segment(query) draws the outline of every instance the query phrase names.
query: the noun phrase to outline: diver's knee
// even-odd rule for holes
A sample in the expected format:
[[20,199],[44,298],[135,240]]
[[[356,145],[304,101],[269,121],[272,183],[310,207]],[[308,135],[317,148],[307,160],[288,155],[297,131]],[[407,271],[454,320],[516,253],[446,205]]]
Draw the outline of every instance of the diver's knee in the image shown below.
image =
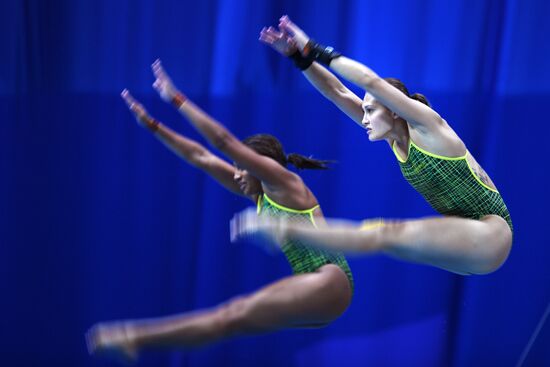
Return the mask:
[[512,233],[506,221],[502,218],[495,215],[483,217],[482,221],[488,225],[486,233],[480,239],[478,246],[483,249],[480,261],[475,272],[477,274],[486,274],[491,273],[499,269],[506,261],[510,253],[512,245]]
[[348,276],[341,268],[333,264],[327,264],[321,270],[321,278],[319,279],[317,292],[323,300],[324,303],[330,305],[330,309],[327,315],[327,320],[326,325],[343,314],[347,309],[351,303],[352,293],[351,285]]
[[218,307],[215,317],[216,321],[216,328],[222,337],[226,337],[238,334],[242,332],[246,329],[246,325],[250,311],[250,305],[249,296],[240,296]]

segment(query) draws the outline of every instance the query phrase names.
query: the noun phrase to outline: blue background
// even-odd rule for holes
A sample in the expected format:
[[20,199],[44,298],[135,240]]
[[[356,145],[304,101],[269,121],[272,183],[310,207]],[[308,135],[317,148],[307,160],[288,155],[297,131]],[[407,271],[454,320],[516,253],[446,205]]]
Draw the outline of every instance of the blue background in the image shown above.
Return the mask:
[[[290,274],[283,256],[271,256],[249,243],[229,243],[228,222],[233,213],[250,204],[229,194],[204,175],[179,160],[136,124],[118,95],[125,86],[144,102],[151,114],[187,136],[204,142],[171,107],[161,102],[151,86],[150,64],[159,56],[179,88],[241,138],[259,132],[273,133],[283,141],[287,151],[338,161],[330,171],[302,173],[328,216],[358,220],[371,217],[414,218],[434,213],[403,179],[395,158],[385,143],[369,143],[366,134],[317,93],[290,63],[256,40],[263,25],[276,25],[280,15],[287,14],[311,36],[374,68],[380,75],[403,78],[411,91],[426,94],[437,111],[452,125],[496,183],[511,212],[515,227],[514,247],[507,263],[493,275],[466,277],[381,256],[354,257],[350,261],[356,280],[355,299],[345,315],[326,329],[283,332],[222,342],[196,351],[154,351],[144,353],[138,366],[515,366],[550,301],[550,244],[548,238],[548,107],[550,103],[550,2],[543,0],[479,0],[262,1],[244,0],[195,1],[61,1],[5,0],[0,6],[0,173],[0,365],[5,366],[111,366],[112,362],[88,357],[82,333],[95,322],[109,319],[154,317],[211,306]],[[550,366],[550,324],[546,321],[524,362],[523,366]]]

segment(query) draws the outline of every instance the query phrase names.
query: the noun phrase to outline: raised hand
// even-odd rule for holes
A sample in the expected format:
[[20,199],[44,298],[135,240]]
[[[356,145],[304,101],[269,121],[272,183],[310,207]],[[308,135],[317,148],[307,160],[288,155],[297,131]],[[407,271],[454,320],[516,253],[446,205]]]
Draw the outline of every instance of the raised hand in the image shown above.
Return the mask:
[[261,30],[259,40],[266,44],[270,46],[276,51],[280,53],[285,56],[289,56],[298,50],[294,41],[289,34],[285,32],[281,32],[272,27],[267,28],[265,27]]
[[153,120],[144,107],[131,95],[127,89],[124,89],[121,93],[121,97],[123,98],[127,105],[129,109],[134,115],[139,125],[146,127],[149,127],[151,121]]
[[174,85],[171,79],[165,71],[162,66],[160,59],[157,59],[151,66],[154,75],[156,79],[153,84],[154,89],[158,92],[161,98],[166,102],[172,103],[175,97],[181,94],[177,88]]
[[302,52],[304,48],[309,41],[310,40],[309,36],[296,25],[290,19],[286,14],[280,18],[278,28],[284,33],[288,34],[291,38],[298,49]]

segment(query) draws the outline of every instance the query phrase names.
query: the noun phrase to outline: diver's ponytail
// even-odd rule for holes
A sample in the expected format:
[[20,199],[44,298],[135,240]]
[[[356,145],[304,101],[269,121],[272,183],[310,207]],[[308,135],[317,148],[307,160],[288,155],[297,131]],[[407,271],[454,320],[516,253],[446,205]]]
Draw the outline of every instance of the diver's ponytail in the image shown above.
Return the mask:
[[294,166],[299,169],[329,169],[328,165],[332,161],[314,159],[310,157],[306,157],[302,155],[294,153],[287,154],[286,161]]

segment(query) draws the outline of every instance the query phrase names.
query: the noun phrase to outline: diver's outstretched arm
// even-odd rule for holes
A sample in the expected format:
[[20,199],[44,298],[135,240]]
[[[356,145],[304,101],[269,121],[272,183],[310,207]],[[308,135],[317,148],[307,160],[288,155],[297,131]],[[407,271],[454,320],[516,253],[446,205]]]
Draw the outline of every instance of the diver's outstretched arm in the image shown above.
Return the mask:
[[332,102],[343,112],[350,117],[353,121],[362,126],[361,122],[363,117],[362,100],[343,84],[337,77],[324,67],[315,61],[308,61],[304,58],[300,56],[300,52],[289,34],[271,27],[265,27],[261,30],[259,40],[272,48],[279,53],[294,60],[297,67],[302,71],[305,78],[325,97]]
[[133,113],[139,125],[146,128],[169,149],[189,164],[198,168],[204,171],[225,188],[234,193],[240,195],[244,195],[239,186],[234,179],[235,169],[232,165],[218,157],[203,146],[197,142],[177,133],[149,115],[145,108],[131,95],[127,89],[124,89],[121,95],[128,106],[129,110]]
[[269,157],[259,154],[244,144],[231,133],[227,128],[196,105],[177,89],[162,66],[160,60],[156,60],[151,66],[156,79],[153,85],[163,100],[173,104],[178,110],[197,130],[210,144],[233,160],[239,167],[246,170],[274,191],[296,185],[303,185],[299,177]]
[[[438,129],[443,121],[439,114],[426,105],[418,101],[407,96],[382,78],[378,74],[368,67],[361,63],[346,57],[339,55],[333,58],[329,54],[336,55],[331,49],[326,56],[318,59],[326,63],[332,70],[345,79],[353,83],[372,95],[381,103],[416,128],[428,130]],[[316,49],[316,45],[303,30],[302,30],[285,15],[280,19],[279,28],[291,35],[293,40],[300,51],[304,54],[308,54],[311,52],[317,53],[322,50]]]

